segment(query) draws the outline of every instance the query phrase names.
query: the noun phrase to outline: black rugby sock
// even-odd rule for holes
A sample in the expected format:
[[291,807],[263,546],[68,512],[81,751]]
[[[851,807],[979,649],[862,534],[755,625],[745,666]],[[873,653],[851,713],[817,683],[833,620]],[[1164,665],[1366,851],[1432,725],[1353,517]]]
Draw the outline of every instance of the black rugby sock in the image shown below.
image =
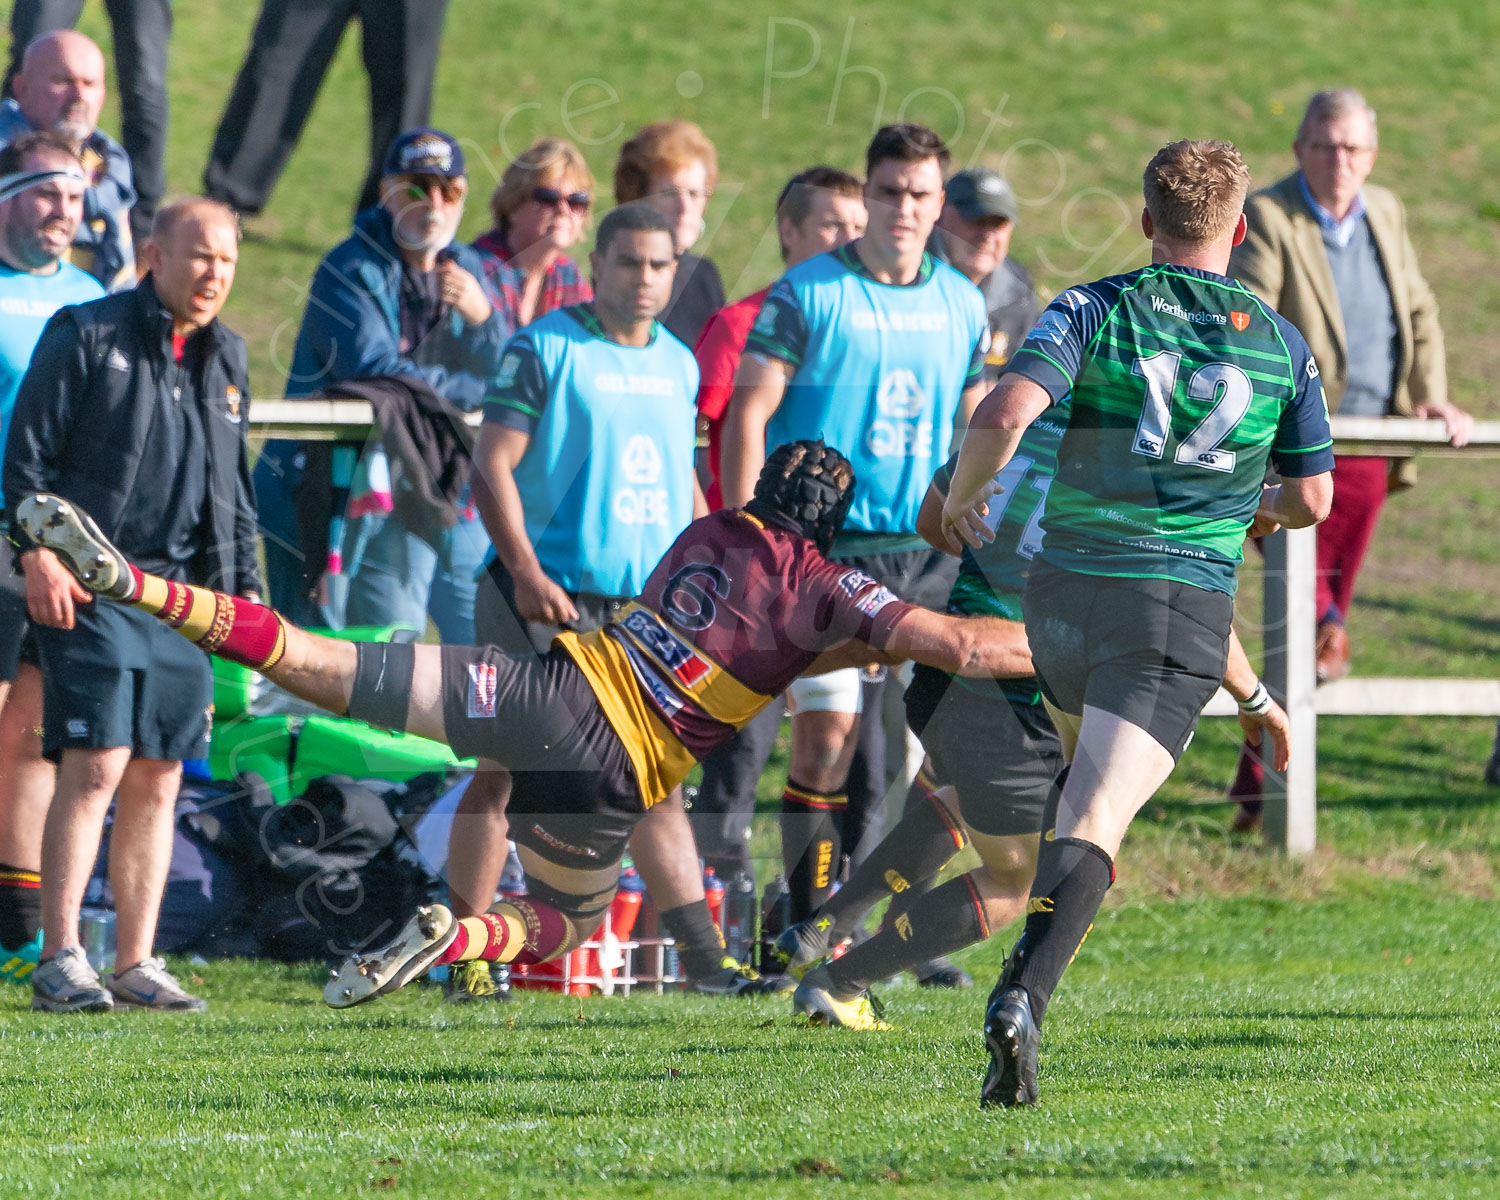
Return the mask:
[[1042,842],[1024,930],[1007,968],[1006,981],[1021,985],[1029,995],[1033,1018],[1040,1024],[1055,987],[1085,939],[1114,876],[1113,862],[1103,849],[1087,841],[1068,837]]
[[907,794],[904,815],[818,913],[832,921],[830,933],[835,941],[854,932],[870,909],[886,896],[894,896],[893,905],[913,902],[916,894],[927,890],[938,871],[968,841],[960,824],[948,814],[920,773]]
[[839,868],[842,849],[840,818],[847,807],[847,795],[840,793],[822,793],[805,788],[789,779],[781,800],[781,825],[784,867],[790,894],[790,920],[795,923],[805,919],[820,908],[828,899],[833,880]]
[[991,934],[979,893],[969,874],[954,879],[918,897],[906,908],[889,917],[879,934],[854,947],[829,965],[829,974],[841,999],[860,992],[878,981],[929,960],[984,940]]
[[660,912],[659,919],[661,924],[674,939],[686,973],[690,979],[701,979],[721,970],[726,951],[718,928],[714,923],[705,899]]
[[0,945],[11,950],[19,949],[33,940],[41,925],[40,875],[36,872],[0,863]]

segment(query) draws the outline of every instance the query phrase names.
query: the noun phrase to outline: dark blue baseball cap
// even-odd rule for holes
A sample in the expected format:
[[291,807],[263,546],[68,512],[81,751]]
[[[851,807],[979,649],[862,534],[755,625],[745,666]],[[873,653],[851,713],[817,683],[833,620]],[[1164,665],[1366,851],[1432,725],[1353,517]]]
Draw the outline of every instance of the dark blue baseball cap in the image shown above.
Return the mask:
[[382,168],[382,176],[407,175],[423,175],[452,179],[466,177],[464,156],[458,143],[450,134],[434,128],[423,128],[402,133],[394,140],[387,151]]

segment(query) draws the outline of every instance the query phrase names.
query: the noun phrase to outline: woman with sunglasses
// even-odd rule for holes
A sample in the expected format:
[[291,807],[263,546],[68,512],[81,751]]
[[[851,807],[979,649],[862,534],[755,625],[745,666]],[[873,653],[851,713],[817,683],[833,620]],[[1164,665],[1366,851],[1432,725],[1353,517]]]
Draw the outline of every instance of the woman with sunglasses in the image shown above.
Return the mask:
[[550,311],[592,299],[592,288],[575,261],[564,252],[579,240],[591,207],[593,178],[582,155],[569,141],[549,138],[537,141],[507,167],[489,202],[495,227],[473,243],[483,262],[485,290],[505,326],[506,337]]
[[681,119],[648,124],[623,145],[614,170],[615,197],[621,205],[642,199],[673,223],[678,265],[670,303],[658,320],[689,347],[693,347],[712,316],[725,305],[726,299],[720,274],[713,261],[687,252],[706,232],[704,213],[717,181],[718,168],[715,147],[696,124]]

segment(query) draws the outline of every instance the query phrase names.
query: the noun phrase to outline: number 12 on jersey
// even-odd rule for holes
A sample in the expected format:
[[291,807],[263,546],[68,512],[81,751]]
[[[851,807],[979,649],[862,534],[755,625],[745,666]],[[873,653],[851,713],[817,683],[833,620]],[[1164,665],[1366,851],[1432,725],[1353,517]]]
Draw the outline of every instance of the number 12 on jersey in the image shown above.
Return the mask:
[[[1210,363],[1195,370],[1188,380],[1186,388],[1188,398],[1216,402],[1204,419],[1180,441],[1174,456],[1175,463],[1228,473],[1235,470],[1236,453],[1219,448],[1249,411],[1253,398],[1253,388],[1247,373],[1232,364]],[[1155,460],[1163,457],[1171,425],[1171,410],[1182,354],[1166,350],[1150,356],[1135,358],[1131,372],[1146,379],[1146,396],[1132,447],[1133,452]]]

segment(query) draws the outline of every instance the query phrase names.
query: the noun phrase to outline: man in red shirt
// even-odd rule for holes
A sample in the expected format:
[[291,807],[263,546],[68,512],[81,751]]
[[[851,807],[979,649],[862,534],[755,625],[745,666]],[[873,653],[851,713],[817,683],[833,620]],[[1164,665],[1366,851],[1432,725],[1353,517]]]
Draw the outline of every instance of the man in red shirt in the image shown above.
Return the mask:
[[527,878],[527,895],[501,901],[479,916],[457,920],[443,905],[421,909],[390,944],[346,961],[324,991],[327,1003],[342,1008],[402,986],[434,964],[474,960],[534,963],[564,955],[597,929],[614,896],[622,853],[634,824],[679,783],[692,765],[760,711],[797,675],[863,661],[914,658],[953,673],[986,675],[1014,671],[1021,650],[999,619],[949,616],[907,604],[861,570],[825,558],[853,498],[854,474],[846,458],[819,440],[784,444],[768,457],[750,503],[694,521],[674,542],[634,601],[599,631],[560,633],[546,656],[504,654],[498,648],[345,642],[308,634],[260,604],[144,573],[124,559],[83,512],[55,495],[29,496],[18,505],[17,521],[26,534],[48,546],[89,591],[153,614],[205,650],[251,667],[306,701],[386,728],[418,734],[501,762],[515,778],[508,812]]
[[[702,781],[691,814],[699,850],[708,865],[728,882],[738,873],[752,874],[747,836],[757,782],[764,769],[781,724],[781,707],[773,704],[705,760]],[[777,200],[776,221],[783,263],[788,267],[859,238],[865,229],[866,213],[861,183],[854,175],[830,166],[814,166],[789,179]],[[770,285],[720,310],[709,321],[694,350],[700,369],[698,400],[700,445],[706,437],[707,465],[699,458],[705,493],[711,512],[724,507],[718,479],[723,419],[748,335],[769,289]]]
[[[848,173],[830,166],[815,166],[799,173],[786,183],[777,201],[776,218],[783,262],[786,268],[857,239],[863,233],[867,219],[860,180]],[[709,479],[704,491],[712,512],[724,507],[719,485],[719,452],[723,415],[734,386],[734,380],[749,333],[770,285],[720,310],[709,321],[694,350],[700,369],[700,386],[697,398],[700,434],[707,434]]]

